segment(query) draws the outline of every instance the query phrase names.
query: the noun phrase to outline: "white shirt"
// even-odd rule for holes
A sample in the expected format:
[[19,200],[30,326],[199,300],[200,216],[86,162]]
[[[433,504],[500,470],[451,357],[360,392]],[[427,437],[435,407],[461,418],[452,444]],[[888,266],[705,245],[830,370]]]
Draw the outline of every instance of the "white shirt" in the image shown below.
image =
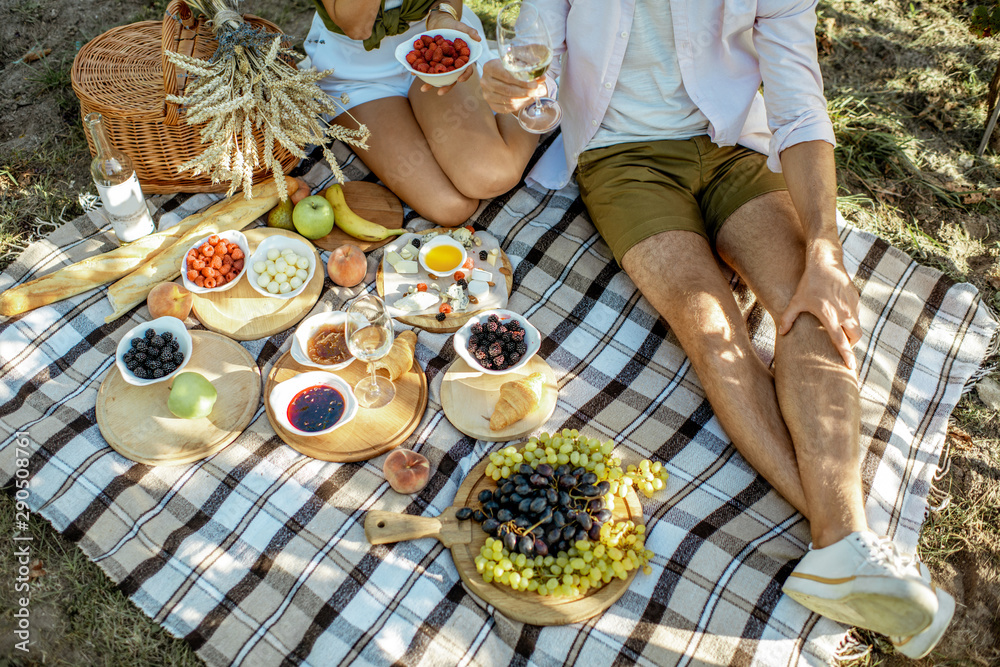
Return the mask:
[[674,40],[669,0],[635,0],[635,13],[623,60],[609,106],[597,131],[587,144],[585,150],[589,150],[623,143],[665,140],[681,140],[706,134],[709,121],[693,102],[683,85]]
[[[833,130],[827,113],[815,42],[815,0],[670,0],[674,38],[683,84],[694,103],[709,120],[708,135],[714,143],[723,146],[739,144],[768,155],[768,167],[780,173],[779,155],[786,147],[806,141],[823,140],[835,145]],[[608,108],[620,72],[631,29],[635,0],[529,0],[543,12],[561,63],[554,62],[547,76],[559,78],[559,100],[563,110],[561,139],[564,145],[565,159],[557,151],[549,150],[528,176],[547,188],[564,187],[576,167],[577,157],[597,131]],[[763,82],[763,97],[757,92]]]

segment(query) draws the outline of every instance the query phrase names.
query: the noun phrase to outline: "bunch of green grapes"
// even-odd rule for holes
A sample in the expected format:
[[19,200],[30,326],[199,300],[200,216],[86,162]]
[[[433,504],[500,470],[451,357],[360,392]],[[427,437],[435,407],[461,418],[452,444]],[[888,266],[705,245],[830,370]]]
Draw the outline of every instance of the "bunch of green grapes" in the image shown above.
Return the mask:
[[487,583],[494,582],[514,589],[559,597],[578,596],[603,586],[615,578],[626,579],[629,572],[642,568],[647,575],[652,571],[647,561],[655,555],[644,547],[645,526],[628,521],[618,522],[610,521],[602,525],[600,539],[596,544],[590,540],[579,540],[567,551],[553,555],[529,557],[522,553],[512,554],[499,539],[488,538],[475,560],[476,569]]
[[[574,596],[602,586],[616,577],[625,579],[631,571],[641,568],[648,574],[651,570],[647,561],[654,555],[644,547],[645,527],[629,521],[615,521],[610,512],[602,513],[600,509],[614,510],[615,498],[625,498],[633,488],[648,496],[664,488],[668,475],[662,464],[645,460],[623,471],[620,459],[613,456],[614,442],[580,436],[577,430],[564,429],[560,434],[534,436],[520,448],[509,446],[491,454],[485,473],[500,484],[493,498],[486,498],[491,492],[481,493],[482,510],[473,513],[490,535],[474,562],[484,581],[509,586],[515,590],[534,591],[543,595]],[[540,502],[536,513],[517,516],[518,512],[504,514],[501,506],[514,507],[507,500],[509,493],[517,503],[523,499],[509,490],[502,494],[502,487],[532,482],[538,487],[551,478],[553,488],[567,488],[574,494],[585,486],[559,487],[555,480],[563,481],[568,474],[571,483],[587,481],[600,490],[580,491],[597,502],[586,505],[594,519],[590,532],[577,528],[577,538],[559,542],[559,551],[544,549],[554,543],[551,534],[538,531],[542,555],[525,544],[524,534],[534,538],[533,530],[552,515],[552,509],[565,510],[565,500],[548,506]],[[523,493],[528,493],[525,486],[516,486]],[[470,509],[461,518],[474,515]]]

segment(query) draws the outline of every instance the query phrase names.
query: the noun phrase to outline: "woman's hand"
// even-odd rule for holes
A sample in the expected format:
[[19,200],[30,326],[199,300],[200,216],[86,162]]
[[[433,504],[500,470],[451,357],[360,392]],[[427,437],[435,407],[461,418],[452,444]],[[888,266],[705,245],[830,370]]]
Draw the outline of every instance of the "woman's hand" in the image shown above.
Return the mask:
[[533,101],[535,96],[543,96],[547,94],[547,87],[544,77],[531,81],[523,81],[515,78],[505,69],[499,59],[494,59],[484,64],[481,82],[484,98],[492,110],[498,113],[516,113]]
[[[468,35],[471,39],[481,42],[482,38],[475,29],[453,18],[445,12],[433,12],[428,16],[426,28],[428,32],[447,29],[459,31]],[[435,88],[439,96],[447,94],[454,86],[467,80],[471,77],[476,68],[474,64],[464,71],[456,82],[450,85],[436,88],[429,84],[425,83],[421,86],[420,91],[425,93]]]

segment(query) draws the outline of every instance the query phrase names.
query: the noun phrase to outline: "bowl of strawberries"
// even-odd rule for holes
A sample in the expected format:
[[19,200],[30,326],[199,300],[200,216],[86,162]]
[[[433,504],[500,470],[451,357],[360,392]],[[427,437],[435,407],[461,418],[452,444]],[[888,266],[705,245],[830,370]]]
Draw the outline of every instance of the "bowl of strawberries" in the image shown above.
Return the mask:
[[408,71],[432,86],[439,87],[450,85],[456,82],[464,71],[482,55],[483,43],[472,40],[465,32],[449,29],[442,29],[420,33],[413,42],[404,42],[398,45],[395,51],[395,57]]

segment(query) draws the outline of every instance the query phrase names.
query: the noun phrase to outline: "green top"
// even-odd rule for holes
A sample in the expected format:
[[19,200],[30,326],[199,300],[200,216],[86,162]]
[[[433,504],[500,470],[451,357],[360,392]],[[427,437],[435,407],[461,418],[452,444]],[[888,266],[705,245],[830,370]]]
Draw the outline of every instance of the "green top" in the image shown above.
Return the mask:
[[[371,35],[362,42],[366,51],[379,48],[380,43],[384,37],[397,35],[406,32],[410,26],[410,22],[419,21],[425,17],[433,5],[437,4],[438,0],[404,0],[401,7],[389,10],[385,10],[385,0],[381,0],[379,11],[374,22]],[[344,31],[332,21],[321,0],[313,0],[318,14],[328,30],[337,34],[346,35]]]

